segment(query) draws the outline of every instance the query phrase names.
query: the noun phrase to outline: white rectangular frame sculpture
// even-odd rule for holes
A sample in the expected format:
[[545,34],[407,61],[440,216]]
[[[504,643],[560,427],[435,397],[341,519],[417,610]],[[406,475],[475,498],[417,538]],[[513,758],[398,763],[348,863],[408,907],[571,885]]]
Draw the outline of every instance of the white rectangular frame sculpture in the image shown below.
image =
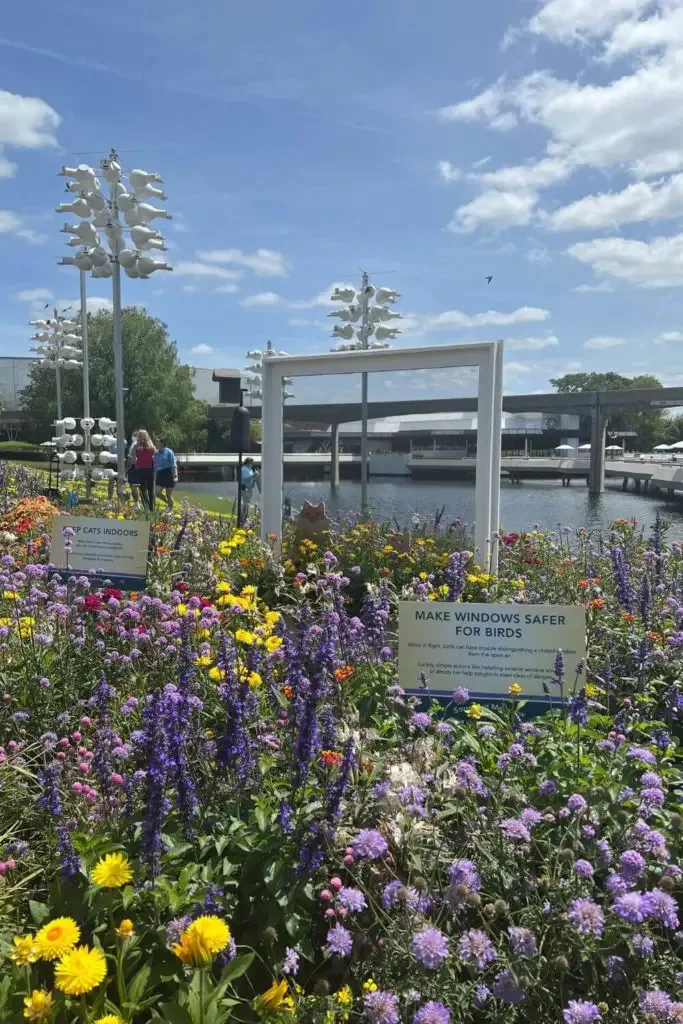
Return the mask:
[[283,463],[283,377],[348,374],[353,373],[444,369],[458,367],[477,367],[479,371],[477,405],[478,418],[475,499],[475,543],[477,562],[483,568],[497,569],[497,545],[492,537],[499,524],[503,349],[502,340],[465,345],[334,353],[305,356],[264,357],[262,373],[262,494],[261,536],[263,541],[274,537],[279,540],[282,528]]

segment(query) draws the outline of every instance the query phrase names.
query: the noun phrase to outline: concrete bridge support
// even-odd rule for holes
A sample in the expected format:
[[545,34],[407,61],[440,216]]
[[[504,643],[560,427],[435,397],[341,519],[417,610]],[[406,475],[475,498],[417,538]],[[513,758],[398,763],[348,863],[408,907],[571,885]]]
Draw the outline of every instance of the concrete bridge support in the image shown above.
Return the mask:
[[598,400],[594,406],[592,414],[591,445],[589,475],[589,487],[591,495],[601,495],[605,489],[605,451],[607,419]]
[[333,423],[331,426],[331,442],[330,446],[331,460],[331,487],[338,487],[340,483],[340,467],[339,456],[340,452],[339,443],[339,433],[340,423]]

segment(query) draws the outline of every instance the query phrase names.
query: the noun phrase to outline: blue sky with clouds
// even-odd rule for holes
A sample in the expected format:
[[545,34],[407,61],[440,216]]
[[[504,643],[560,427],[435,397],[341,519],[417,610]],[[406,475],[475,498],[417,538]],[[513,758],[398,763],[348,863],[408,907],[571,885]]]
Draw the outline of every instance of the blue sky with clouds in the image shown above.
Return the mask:
[[[659,373],[666,383],[683,383],[683,72],[683,0],[495,0],[467,5],[445,0],[345,3],[209,0],[119,0],[114,8],[75,0],[32,0],[5,12],[0,30],[0,355],[27,353],[29,314],[46,299],[73,300],[77,294],[77,271],[55,265],[64,248],[54,207],[62,198],[61,163],[95,162],[115,144],[125,166],[162,171],[174,220],[166,232],[173,271],[142,281],[123,280],[124,302],[142,304],[166,322],[184,360],[206,366],[243,366],[245,349],[262,346],[267,338],[290,352],[326,351],[331,343],[328,295],[333,282],[356,282],[362,269],[401,292],[402,346],[505,338],[507,389],[514,392],[546,391],[550,377],[579,368]],[[472,380],[456,374],[372,379],[371,395],[472,392]],[[319,385],[309,380],[294,388],[298,398],[317,394]],[[107,282],[91,282],[92,300],[107,301]],[[338,394],[355,395],[358,381],[348,379],[334,385]]]

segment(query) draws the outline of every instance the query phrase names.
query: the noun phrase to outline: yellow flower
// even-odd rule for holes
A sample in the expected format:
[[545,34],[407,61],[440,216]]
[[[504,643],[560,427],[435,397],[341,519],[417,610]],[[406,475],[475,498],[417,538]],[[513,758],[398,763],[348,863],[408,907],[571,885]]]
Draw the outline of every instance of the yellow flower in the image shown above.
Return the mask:
[[209,678],[214,681],[218,682],[224,680],[226,677],[226,671],[215,666],[209,670]]
[[587,683],[585,687],[586,696],[592,699],[595,699],[600,696],[603,692],[600,688],[595,685],[591,683]]
[[241,595],[248,596],[255,595],[257,591],[256,587],[252,585],[248,585],[243,587],[241,591]]
[[373,992],[377,991],[378,987],[375,981],[371,977],[363,983],[363,987],[364,991],[369,992]]
[[53,1006],[53,998],[51,993],[43,990],[33,990],[32,995],[24,998],[24,1009],[23,1014],[24,1018],[30,1021],[46,1021],[51,1014]]
[[514,681],[509,688],[509,694],[516,696],[522,693],[522,688],[520,684]]
[[20,597],[19,593],[13,591],[5,590],[2,595],[3,599],[8,600],[15,600]]
[[213,664],[213,660],[211,656],[206,655],[198,657],[195,664],[199,667],[208,667]]
[[120,888],[132,880],[133,876],[129,861],[125,854],[119,853],[107,854],[107,855],[99,860],[92,872],[91,879],[97,885],[104,888]]
[[129,919],[123,919],[115,930],[116,934],[121,938],[129,938],[133,936],[134,932],[134,923]]
[[281,1012],[294,1012],[294,1004],[292,998],[288,993],[288,987],[286,979],[283,979],[279,982],[274,982],[271,987],[259,996],[254,1002],[254,1007],[260,1015]]
[[466,710],[465,714],[471,719],[478,720],[482,717],[483,709],[481,705],[474,703]]
[[248,674],[247,681],[251,688],[256,688],[262,686],[262,677],[257,671],[253,671]]
[[250,646],[254,645],[257,639],[255,634],[253,632],[243,629],[238,629],[235,634],[235,638],[237,642]]
[[283,641],[281,637],[277,636],[271,636],[266,639],[265,644],[266,650],[270,653],[277,651],[282,645]]
[[95,1022],[95,1024],[125,1024],[124,1020],[117,1014],[109,1014],[99,1018]]
[[267,611],[265,617],[266,622],[269,627],[275,626],[281,619],[281,613],[277,611]]
[[182,934],[179,942],[172,946],[173,953],[187,966],[200,967],[209,965],[217,954],[226,948],[230,940],[230,930],[225,921],[214,915],[204,915],[195,919]]
[[58,959],[74,947],[80,938],[80,928],[72,918],[56,918],[49,922],[40,929],[36,936],[36,944],[38,948],[40,959],[51,961]]
[[351,990],[349,986],[345,985],[335,993],[334,999],[342,1006],[352,1006],[353,998]]
[[106,961],[104,953],[97,947],[90,949],[85,945],[73,949],[64,955],[57,963],[55,967],[55,987],[69,996],[80,996],[90,991],[99,985],[104,979],[106,975]]
[[229,584],[225,581],[219,581],[216,586],[216,591],[223,594],[225,593],[229,593],[231,588]]
[[33,935],[29,933],[25,936],[14,936],[13,941],[15,947],[9,956],[12,961],[20,966],[27,966],[37,961],[40,956],[39,950]]

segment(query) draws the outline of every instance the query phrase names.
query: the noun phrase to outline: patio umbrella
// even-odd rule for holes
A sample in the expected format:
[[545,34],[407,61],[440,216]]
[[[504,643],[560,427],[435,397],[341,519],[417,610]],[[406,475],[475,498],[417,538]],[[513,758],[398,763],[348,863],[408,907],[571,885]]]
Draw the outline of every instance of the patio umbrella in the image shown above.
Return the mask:
[[578,449],[578,451],[590,451],[591,449],[591,444],[589,443],[585,443],[587,444],[580,445]]
[[653,451],[660,451],[669,450],[671,446],[667,444],[663,443],[654,447]]
[[606,453],[607,452],[613,452],[622,451],[624,450],[622,446],[616,445],[610,445],[605,448]]
[[683,441],[679,441],[669,446],[669,450],[679,450],[683,449]]
[[574,450],[574,446],[567,444],[562,444],[555,447],[554,451],[567,451]]

